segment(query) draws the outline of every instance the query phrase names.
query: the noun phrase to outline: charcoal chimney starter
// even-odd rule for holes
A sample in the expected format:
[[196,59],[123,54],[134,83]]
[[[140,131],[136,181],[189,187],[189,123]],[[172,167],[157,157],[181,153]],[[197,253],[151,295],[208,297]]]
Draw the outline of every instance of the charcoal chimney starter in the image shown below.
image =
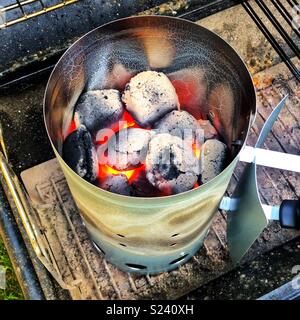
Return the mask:
[[[208,231],[215,213],[226,190],[254,119],[256,108],[255,92],[249,72],[239,56],[227,43],[214,33],[198,25],[181,19],[159,16],[141,16],[118,20],[99,27],[81,38],[64,54],[52,72],[46,91],[44,105],[45,125],[55,153],[65,175],[71,192],[93,241],[101,248],[108,260],[124,271],[145,274],[154,274],[174,269],[192,257],[202,245],[204,238]],[[63,143],[72,122],[77,103],[85,92],[93,90],[102,90],[119,89],[129,81],[122,78],[122,74],[136,75],[146,70],[164,74],[181,95],[178,102],[175,98],[173,104],[160,118],[180,107],[180,111],[186,111],[199,121],[199,125],[206,126],[206,134],[213,138],[220,137],[223,143],[218,149],[227,148],[228,163],[221,173],[206,183],[205,174],[201,185],[191,190],[167,196],[146,197],[140,187],[133,184],[129,187],[142,197],[131,197],[127,184],[131,177],[120,174],[117,178],[112,177],[105,182],[104,188],[100,188],[76,174],[63,158]],[[124,103],[129,100],[136,114],[139,101],[134,95],[134,101],[127,96],[122,98]],[[163,47],[161,51],[150,45],[157,36]],[[149,125],[142,114],[138,114],[138,125],[145,127]],[[195,99],[189,99],[183,96],[196,90],[198,94]],[[151,125],[156,121],[155,110],[151,110]],[[160,65],[153,64],[153,55],[159,61],[165,61]],[[122,194],[110,192],[111,187],[115,190],[122,188]],[[144,171],[139,178],[146,187]],[[115,75],[121,64],[125,72]],[[238,140],[242,142],[238,148],[232,144]],[[208,119],[213,124],[213,128],[208,128]],[[122,65],[122,57],[126,57],[126,64]],[[162,124],[158,123],[159,129],[164,129]],[[164,58],[169,51],[168,60]],[[211,161],[208,156],[204,161]],[[196,174],[191,181],[195,182]],[[103,126],[99,123],[97,129]]]

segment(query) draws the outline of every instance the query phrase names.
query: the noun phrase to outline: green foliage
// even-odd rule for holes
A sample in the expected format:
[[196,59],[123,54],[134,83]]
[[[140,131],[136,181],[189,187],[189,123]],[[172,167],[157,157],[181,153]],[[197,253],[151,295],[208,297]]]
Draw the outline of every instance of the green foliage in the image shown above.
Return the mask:
[[6,270],[6,289],[4,290],[0,289],[0,300],[20,300],[24,299],[23,295],[15,275],[10,261],[1,238],[0,239],[0,266]]

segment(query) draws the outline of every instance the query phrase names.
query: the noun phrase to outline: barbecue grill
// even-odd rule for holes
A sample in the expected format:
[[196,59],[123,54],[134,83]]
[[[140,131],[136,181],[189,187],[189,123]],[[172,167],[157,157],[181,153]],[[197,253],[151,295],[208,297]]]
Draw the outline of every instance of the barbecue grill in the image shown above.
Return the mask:
[[[30,199],[23,199],[23,205],[30,213],[25,219],[29,224],[24,227],[24,217],[20,217],[7,182],[1,177],[11,208],[7,206],[7,199],[3,196],[1,229],[5,236],[8,232],[10,237],[4,237],[11,256],[18,263],[26,263],[27,267],[18,275],[23,284],[23,288],[27,296],[33,298],[57,298],[57,290],[61,298],[66,298],[66,293],[56,289],[61,287],[68,291],[71,297],[84,299],[91,298],[152,298],[156,296],[164,298],[175,298],[203,284],[233,268],[228,256],[228,250],[226,238],[226,214],[221,210],[218,214],[213,225],[204,243],[204,249],[198,252],[191,261],[184,265],[177,271],[156,276],[138,276],[122,272],[108,263],[90,241],[62,174],[55,160],[30,168],[53,157],[42,129],[42,121],[30,128],[30,121],[24,125],[20,114],[20,132],[10,134],[10,114],[3,114],[3,120],[7,120],[3,129],[8,155],[14,170],[18,175],[25,169],[29,169],[21,175]],[[27,85],[34,83],[35,78],[45,79],[52,68],[53,64],[71,42],[82,34],[96,26],[124,15],[129,15],[149,9],[148,13],[160,13],[180,16],[190,20],[197,21],[204,17],[233,5],[240,1],[182,1],[167,4],[158,2],[151,3],[154,7],[132,5],[128,11],[122,9],[122,5],[128,9],[125,2],[120,2],[117,7],[110,5],[104,6],[111,16],[90,16],[96,12],[92,9],[87,15],[89,23],[77,29],[69,28],[63,38],[49,36],[45,43],[32,44],[20,39],[21,49],[12,56],[8,56],[9,46],[4,46],[0,62],[1,70],[1,87],[4,101],[9,105],[10,94],[18,92],[16,85],[21,84],[23,88],[17,99],[26,106],[32,95],[43,90],[41,84]],[[254,145],[256,135],[272,109],[286,94],[290,94],[290,100],[297,101],[298,62],[295,58],[299,41],[293,28],[278,31],[280,23],[288,23],[292,27],[292,1],[287,7],[278,1],[272,1],[272,5],[267,7],[260,1],[249,1],[231,10],[245,10],[261,30],[288,68],[281,65],[277,69],[271,66],[267,74],[259,70],[264,69],[255,61],[246,61],[255,75],[254,80],[258,92],[259,102],[259,112],[254,129],[248,140],[249,145]],[[54,27],[58,29],[65,18],[63,12],[86,14],[85,8],[88,12],[91,5],[95,5],[95,1],[80,1],[72,4],[68,1],[46,9],[36,9],[35,16],[25,12],[24,4],[33,5],[35,1],[15,2],[15,9],[19,9],[23,14],[22,18],[4,21],[4,39],[9,39],[8,33],[17,34],[22,28],[42,22],[46,27],[51,14],[61,15],[61,21]],[[279,125],[274,127],[272,135],[273,139],[267,140],[268,147],[298,155],[299,151],[299,141],[297,141],[297,122],[299,118],[299,111],[288,100],[287,105],[288,109],[279,116]],[[258,183],[264,186],[266,179],[271,184],[278,179],[282,184],[284,194],[283,198],[278,195],[277,186],[266,188],[261,192],[263,201],[272,205],[279,204],[280,199],[296,199],[299,195],[299,188],[296,174],[283,172],[275,175],[264,168],[259,172]],[[298,236],[299,232],[279,230],[277,223],[272,223],[257,241],[248,254],[244,261],[250,261],[259,254]],[[238,166],[228,191],[232,193],[236,180],[240,180],[242,169]],[[26,246],[30,257],[16,255],[16,246]],[[41,113],[34,106],[28,109],[27,119],[38,117]],[[283,124],[287,119],[295,131],[280,137],[285,128]],[[24,134],[37,137],[35,141],[17,141],[16,137]],[[33,248],[41,251],[42,265],[32,249],[32,236],[36,242]],[[33,225],[43,232],[37,237],[26,228]],[[17,225],[8,225],[9,220],[4,219],[14,215]],[[278,56],[274,52],[272,65],[280,62]],[[1,12],[8,16],[9,3]],[[214,16],[203,21],[209,24],[213,22]],[[55,282],[44,268],[43,264],[50,270]],[[260,103],[266,104],[267,108],[260,108]],[[258,20],[258,13],[265,16]],[[287,79],[288,85],[284,84],[282,79]],[[21,188],[14,177],[17,188]]]

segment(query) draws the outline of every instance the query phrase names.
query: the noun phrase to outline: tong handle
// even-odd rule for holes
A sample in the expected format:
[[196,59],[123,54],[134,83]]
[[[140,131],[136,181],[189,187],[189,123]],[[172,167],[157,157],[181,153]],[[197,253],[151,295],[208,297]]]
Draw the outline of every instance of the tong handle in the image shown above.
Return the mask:
[[296,200],[284,200],[281,205],[280,207],[279,214],[279,219],[281,227],[288,229],[295,229],[300,230],[300,199]]

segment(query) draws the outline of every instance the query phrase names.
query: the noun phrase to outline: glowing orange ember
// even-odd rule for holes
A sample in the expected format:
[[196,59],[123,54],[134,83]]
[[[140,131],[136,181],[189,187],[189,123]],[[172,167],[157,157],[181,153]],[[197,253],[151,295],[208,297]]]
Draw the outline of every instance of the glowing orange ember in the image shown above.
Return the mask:
[[99,176],[102,178],[107,176],[108,175],[115,175],[122,174],[126,175],[127,178],[130,179],[134,173],[136,169],[124,171],[120,171],[116,170],[113,168],[107,165],[101,165],[100,167]]
[[126,128],[133,127],[138,127],[131,115],[126,111],[125,111],[121,119],[113,125],[112,125],[110,129],[111,129],[116,133],[121,130]]
[[123,121],[127,123],[125,124],[124,125],[122,129],[130,127],[133,127],[140,128],[136,123],[132,116],[130,115],[128,111],[125,111],[124,113],[121,121]]
[[65,134],[64,138],[65,138],[70,134],[77,129],[77,128],[76,124],[74,120],[72,120],[68,129]]
[[93,142],[97,145],[101,145],[105,143],[116,133],[123,129],[130,128],[141,128],[136,123],[132,116],[126,111],[125,111],[121,119],[110,127],[104,134],[105,135],[96,136],[96,141]]
[[131,170],[121,171],[115,169],[107,165],[100,165],[99,176],[99,178],[104,178],[109,175],[117,175],[122,174],[126,175],[127,178],[129,182],[130,183],[137,178],[137,177],[140,173],[140,172],[145,170],[145,166],[143,165],[137,168]]
[[195,142],[193,145],[193,150],[195,155],[197,159],[200,159],[201,149]]

